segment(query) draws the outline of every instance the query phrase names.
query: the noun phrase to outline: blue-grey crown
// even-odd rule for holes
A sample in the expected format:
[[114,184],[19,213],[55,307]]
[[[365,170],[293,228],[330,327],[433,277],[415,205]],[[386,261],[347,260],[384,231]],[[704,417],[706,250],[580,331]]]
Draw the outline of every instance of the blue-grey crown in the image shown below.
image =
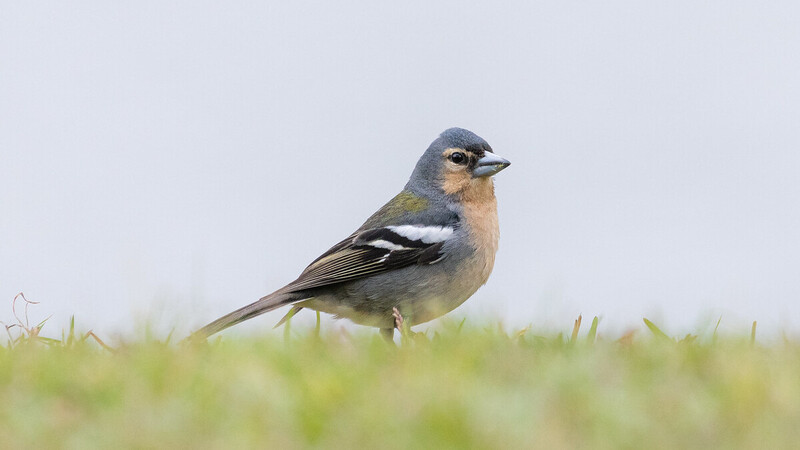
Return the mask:
[[433,147],[438,141],[442,141],[442,144],[445,144],[441,149],[457,147],[460,148],[466,148],[470,146],[484,146],[489,147],[487,150],[492,151],[485,140],[474,133],[468,130],[461,128],[454,127],[448,129],[441,133],[439,137],[431,146]]

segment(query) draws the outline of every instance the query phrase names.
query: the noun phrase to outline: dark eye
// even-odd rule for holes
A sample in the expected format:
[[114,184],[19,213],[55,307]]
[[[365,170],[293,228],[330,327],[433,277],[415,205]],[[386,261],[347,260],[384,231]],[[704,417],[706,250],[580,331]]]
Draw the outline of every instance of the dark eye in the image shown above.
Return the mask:
[[449,158],[453,163],[457,164],[461,164],[465,163],[466,159],[466,157],[463,153],[459,152],[455,152],[451,154]]

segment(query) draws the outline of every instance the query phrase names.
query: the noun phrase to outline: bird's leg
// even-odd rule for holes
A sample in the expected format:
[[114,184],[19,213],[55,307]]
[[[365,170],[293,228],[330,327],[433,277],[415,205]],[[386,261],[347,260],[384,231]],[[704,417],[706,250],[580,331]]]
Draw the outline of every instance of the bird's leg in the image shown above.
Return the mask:
[[404,320],[398,309],[395,306],[392,311],[393,321],[393,327],[389,328],[380,328],[380,332],[383,337],[390,343],[394,343],[393,337],[395,328],[399,330],[401,334],[401,338],[405,338],[406,334],[403,327]]
[[400,332],[403,342],[409,338],[414,336],[414,333],[410,329],[410,323],[406,323],[398,308],[394,307],[393,310],[393,314],[395,326]]
[[394,326],[401,332],[399,333],[404,334],[403,323],[404,325],[404,320],[401,314],[397,308],[393,306],[393,310]]

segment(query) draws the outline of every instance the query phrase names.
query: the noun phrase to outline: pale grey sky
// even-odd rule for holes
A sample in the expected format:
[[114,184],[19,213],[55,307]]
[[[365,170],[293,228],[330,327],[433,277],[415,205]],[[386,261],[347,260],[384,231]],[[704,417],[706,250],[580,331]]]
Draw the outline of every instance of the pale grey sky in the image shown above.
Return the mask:
[[[479,134],[514,165],[496,177],[502,238],[496,266],[489,283],[450,316],[500,318],[511,324],[567,328],[577,314],[602,316],[605,329],[639,326],[642,316],[654,317],[671,330],[691,330],[720,316],[732,332],[757,319],[762,331],[800,328],[800,6],[794,2],[497,2],[468,6],[461,2],[286,2],[3,2],[0,8],[0,320],[11,319],[9,302],[18,291],[41,303],[32,317],[51,315],[55,332],[75,313],[79,325],[104,333],[127,332],[144,316],[161,331],[177,325],[180,334],[290,282],[317,255],[358,227],[371,213],[402,188],[418,157],[440,131],[456,125]],[[242,332],[270,328],[284,310],[241,327]]]

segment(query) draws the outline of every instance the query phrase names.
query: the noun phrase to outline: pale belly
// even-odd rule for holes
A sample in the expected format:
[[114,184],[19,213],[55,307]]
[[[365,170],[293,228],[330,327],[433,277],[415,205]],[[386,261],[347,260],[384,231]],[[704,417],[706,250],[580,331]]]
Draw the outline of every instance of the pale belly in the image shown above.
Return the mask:
[[[318,296],[297,304],[303,307],[335,315],[338,318],[346,318],[358,324],[383,328],[391,328],[395,323],[391,312],[395,306],[412,325],[421,324],[437,318],[457,308],[475,293],[487,280],[491,272],[494,260],[494,253],[489,258],[484,255],[475,255],[452,271],[443,271],[436,277],[421,277],[412,270],[403,270],[405,277],[397,274],[385,278],[391,282],[383,281],[379,278],[345,285],[333,292]],[[416,270],[431,269],[428,267],[417,267]]]

